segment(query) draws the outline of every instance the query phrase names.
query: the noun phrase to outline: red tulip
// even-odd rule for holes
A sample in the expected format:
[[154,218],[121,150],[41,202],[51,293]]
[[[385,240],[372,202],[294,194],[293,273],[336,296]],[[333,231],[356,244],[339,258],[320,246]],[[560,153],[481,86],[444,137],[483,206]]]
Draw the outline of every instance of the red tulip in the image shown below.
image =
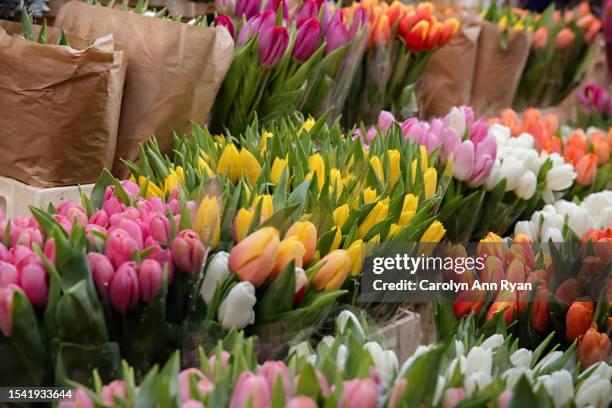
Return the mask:
[[536,331],[540,332],[544,332],[548,327],[549,321],[548,310],[548,306],[551,294],[547,287],[541,285],[537,288],[534,301],[532,305],[532,312],[531,321],[532,325]]
[[231,37],[234,38],[235,31],[235,27],[233,21],[229,16],[223,14],[216,16],[214,23],[215,27],[220,26],[226,28]]
[[571,278],[564,281],[557,289],[555,295],[560,299],[567,303],[571,303],[580,296],[581,292],[578,281],[573,278]]

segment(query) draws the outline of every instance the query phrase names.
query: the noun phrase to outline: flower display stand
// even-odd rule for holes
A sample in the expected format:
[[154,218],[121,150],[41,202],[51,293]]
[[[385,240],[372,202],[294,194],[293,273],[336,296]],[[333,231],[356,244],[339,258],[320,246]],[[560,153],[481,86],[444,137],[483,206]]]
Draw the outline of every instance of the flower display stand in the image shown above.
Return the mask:
[[[0,176],[0,208],[9,219],[17,216],[26,217],[30,215],[29,205],[37,207],[46,208],[49,203],[56,204],[62,201],[69,200],[80,203],[79,186],[68,186],[44,188],[33,187],[10,178]],[[82,191],[87,194],[90,194],[93,188],[93,184],[80,185]]]

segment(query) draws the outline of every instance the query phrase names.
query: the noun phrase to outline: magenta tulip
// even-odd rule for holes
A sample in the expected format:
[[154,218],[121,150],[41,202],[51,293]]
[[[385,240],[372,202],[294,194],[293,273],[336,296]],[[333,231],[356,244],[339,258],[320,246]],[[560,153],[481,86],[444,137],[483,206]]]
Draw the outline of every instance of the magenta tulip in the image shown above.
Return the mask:
[[271,401],[270,393],[266,379],[262,376],[253,374],[252,372],[244,371],[239,376],[230,401],[229,408],[243,408],[250,400],[250,408],[268,408]]
[[321,30],[320,23],[315,19],[308,19],[301,22],[297,32],[295,43],[293,50],[293,57],[302,62],[308,60],[317,49],[318,48],[321,34]]
[[[0,260],[7,261],[8,261],[9,256],[9,252],[7,248],[0,242]],[[0,229],[1,231],[1,227]]]
[[146,259],[141,263],[139,270],[139,280],[141,297],[144,302],[148,301],[156,295],[160,289],[163,277],[163,270],[160,264],[156,260],[150,259]]
[[0,261],[0,288],[6,287],[12,284],[17,285],[19,282],[19,278],[18,271],[16,267],[10,263],[4,261]]
[[326,46],[325,53],[328,54],[341,47],[345,45],[348,41],[348,32],[346,27],[342,21],[331,21],[326,34],[326,39],[327,43]]
[[313,401],[310,397],[304,396],[299,396],[290,399],[285,406],[285,408],[317,408],[317,405],[314,400]]
[[123,314],[128,310],[133,308],[138,304],[140,297],[140,291],[138,275],[138,265],[134,262],[126,262],[119,267],[113,276],[109,288],[109,296],[111,303],[116,310]]
[[126,400],[128,396],[128,392],[127,387],[124,381],[120,380],[116,380],[102,387],[102,400],[106,405],[113,406],[115,405],[115,400]]
[[408,139],[408,133],[411,127],[417,123],[419,123],[419,119],[413,117],[411,118],[405,119],[400,125],[403,135],[404,139]]
[[317,3],[313,0],[306,0],[303,4],[298,13],[295,20],[296,20],[298,27],[302,21],[312,19],[317,19],[318,15],[319,7]]
[[258,375],[263,376],[267,381],[270,393],[272,395],[276,381],[280,378],[286,396],[293,395],[293,386],[290,377],[288,368],[283,361],[266,361],[258,371]]
[[9,262],[13,264],[18,270],[20,270],[27,265],[33,263],[39,263],[40,260],[36,254],[28,247],[21,245],[18,246],[14,247],[9,251]]
[[470,178],[467,183],[468,186],[473,187],[477,187],[484,183],[490,174],[494,164],[494,160],[488,155],[481,156],[477,156],[474,165],[473,171]]
[[250,18],[259,12],[261,4],[261,0],[237,0],[236,2],[235,13],[237,17],[242,17],[244,14],[248,20]]
[[232,38],[234,38],[235,30],[235,26],[232,19],[228,16],[223,14],[217,16],[214,22],[215,27],[216,26],[221,26],[227,29],[227,30]]
[[200,271],[206,255],[206,250],[199,237],[198,234],[190,230],[182,230],[173,241],[171,249],[172,253],[172,258],[176,266],[183,270],[186,274],[193,275]]
[[103,296],[107,296],[109,286],[114,274],[114,269],[110,261],[106,255],[92,252],[87,254],[87,255],[91,270],[93,279],[99,292]]
[[44,255],[51,263],[55,264],[56,262],[56,247],[54,238],[49,238],[45,243],[43,250]]
[[283,56],[287,48],[289,41],[289,35],[285,27],[273,27],[261,30],[259,36],[259,60],[262,65],[269,68],[275,66]]
[[245,23],[240,32],[238,36],[237,45],[239,46],[245,43],[252,37],[256,35],[269,28],[274,27],[276,19],[276,16],[274,12],[270,10],[265,11],[265,12],[257,14],[252,17]]
[[87,224],[88,220],[87,215],[85,209],[81,206],[71,202],[62,202],[57,206],[58,213],[66,217],[71,223],[75,220],[79,225],[83,226]]
[[[106,241],[108,236],[108,232],[105,228],[100,226],[96,224],[87,224],[85,229],[87,238],[92,245],[96,248],[103,247]],[[94,230],[97,233],[93,233]]]
[[454,154],[454,176],[457,180],[464,181],[468,180],[472,174],[474,166],[474,146],[472,142],[468,140],[466,140],[459,146]]
[[344,381],[342,396],[338,404],[339,407],[364,408],[374,408],[377,406],[378,392],[377,385],[373,380],[368,378],[369,379],[357,379]]
[[19,245],[30,247],[34,244],[41,245],[43,240],[41,231],[37,228],[26,226],[16,226],[11,229],[9,236],[9,240],[12,247]]
[[130,261],[134,253],[139,250],[138,244],[125,230],[116,228],[109,232],[106,244],[105,252],[115,268],[117,268],[126,262]]
[[367,24],[367,15],[363,7],[358,7],[353,14],[353,20],[350,28],[348,34],[349,39],[353,39],[357,33],[359,29]]
[[0,288],[0,330],[6,337],[10,336],[12,331],[13,313],[13,299],[14,293],[18,291],[21,292],[23,291],[16,285],[12,284],[6,287]]
[[395,119],[392,113],[388,111],[383,110],[379,114],[377,121],[377,123],[381,130],[383,134],[386,134],[389,129],[392,125],[394,123]]
[[270,10],[276,13],[280,6],[281,8],[282,6],[282,13],[283,19],[287,19],[288,15],[288,8],[286,0],[268,0],[268,1],[265,7],[265,11]]
[[29,300],[34,306],[42,308],[46,305],[48,296],[48,278],[46,270],[38,263],[30,263],[22,268],[20,272],[20,286],[26,294]]

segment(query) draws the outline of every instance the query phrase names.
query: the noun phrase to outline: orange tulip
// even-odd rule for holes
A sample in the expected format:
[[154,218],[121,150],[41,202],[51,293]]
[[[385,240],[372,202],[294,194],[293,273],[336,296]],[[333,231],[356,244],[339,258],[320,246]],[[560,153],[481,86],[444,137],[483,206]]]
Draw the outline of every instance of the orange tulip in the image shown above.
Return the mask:
[[576,9],[576,15],[580,17],[581,16],[585,16],[591,14],[589,3],[585,1],[582,1]]
[[525,282],[526,277],[525,272],[524,266],[520,259],[514,258],[510,264],[507,270],[507,280],[511,282],[516,284]]
[[453,304],[453,311],[456,317],[460,318],[467,315],[471,312],[474,312],[476,314],[481,310],[485,303],[486,297],[486,291],[467,290],[469,291],[464,291],[458,294]]
[[256,287],[260,287],[270,275],[274,266],[277,256],[279,248],[279,232],[274,228],[270,227],[266,227],[258,230],[246,237],[233,248],[229,256],[228,265],[230,271],[237,274],[240,280],[250,282]]
[[308,221],[298,221],[291,226],[287,231],[284,238],[286,239],[295,235],[303,245],[305,249],[305,253],[303,259],[304,266],[309,265],[313,258],[316,247],[317,239],[317,231],[315,225]]
[[370,46],[382,47],[388,45],[390,42],[390,37],[391,35],[389,17],[385,14],[380,14],[377,18],[373,26],[372,33],[370,37]]
[[425,50],[431,50],[436,47],[440,37],[441,31],[441,25],[438,21],[434,21],[431,25],[425,42]]
[[502,280],[506,279],[506,275],[504,271],[502,262],[498,258],[494,256],[487,256],[485,263],[485,268],[481,271],[480,278],[483,283],[495,283],[499,286]]
[[503,312],[504,321],[507,326],[513,321],[515,315],[516,309],[516,294],[509,291],[504,292],[500,293],[489,309],[486,316],[487,321],[491,320],[496,314]]
[[321,291],[327,291],[336,290],[340,288],[344,282],[352,266],[352,260],[346,250],[334,250],[317,262],[316,267],[320,267],[312,279],[311,283],[316,290]]
[[580,362],[582,371],[590,366],[599,362],[608,360],[611,346],[610,338],[604,333],[598,332],[596,324],[593,324],[579,340],[578,353],[578,358]]
[[438,46],[442,47],[450,42],[459,29],[460,23],[457,19],[451,18],[443,22],[440,28],[440,33],[438,41]]
[[395,0],[391,4],[387,12],[387,14],[389,21],[389,25],[392,27],[404,17],[407,13],[407,9],[405,5],[399,1]]
[[598,156],[592,153],[590,153],[582,157],[575,166],[575,170],[577,174],[576,181],[577,185],[588,185],[592,184],[595,178],[597,169]]
[[539,332],[543,332],[547,330],[549,322],[548,310],[548,306],[551,293],[546,286],[540,285],[537,289],[535,294],[535,298],[532,307],[532,311],[531,322],[534,329]]
[[493,256],[499,259],[503,265],[505,264],[506,258],[506,247],[503,239],[499,236],[493,232],[489,232],[485,238],[481,239],[478,245],[476,250],[477,256],[482,257],[488,257]]
[[427,20],[422,20],[417,22],[404,37],[407,47],[410,51],[417,52],[425,50],[425,42],[429,31],[430,25]]
[[575,34],[570,28],[564,28],[558,32],[555,39],[555,45],[557,49],[561,50],[565,50],[571,46],[575,38]]
[[548,31],[546,27],[540,27],[535,31],[533,39],[533,48],[535,49],[539,49],[545,47],[547,43],[548,35]]
[[278,276],[293,259],[295,262],[295,267],[302,268],[305,251],[304,245],[299,240],[297,236],[292,236],[280,242],[278,252],[274,266],[271,272],[271,278]]
[[580,296],[581,291],[577,279],[571,278],[564,281],[557,289],[555,295],[560,299],[567,303],[572,303],[576,298]]
[[571,305],[566,315],[566,337],[568,341],[573,341],[586,332],[590,326],[592,321],[594,310],[593,302],[589,301],[574,301]]
[[598,160],[598,164],[602,165],[607,163],[610,159],[610,145],[604,140],[599,140],[594,142],[593,143],[593,153],[597,156]]
[[574,147],[586,152],[588,149],[588,143],[586,135],[582,129],[578,129],[571,133],[566,143],[566,147]]

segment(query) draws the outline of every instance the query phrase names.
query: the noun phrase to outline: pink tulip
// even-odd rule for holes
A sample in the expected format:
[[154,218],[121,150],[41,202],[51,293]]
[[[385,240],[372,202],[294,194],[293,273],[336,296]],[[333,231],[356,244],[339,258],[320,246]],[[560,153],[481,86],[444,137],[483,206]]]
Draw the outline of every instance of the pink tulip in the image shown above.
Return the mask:
[[19,245],[30,247],[34,244],[41,245],[43,240],[41,231],[37,228],[28,227],[24,226],[17,226],[12,228],[9,235],[11,246],[12,247]]
[[167,244],[169,240],[170,227],[170,223],[166,217],[159,214],[155,214],[150,219],[148,227],[148,231],[149,235],[159,243],[163,244]]
[[498,397],[498,407],[501,408],[505,408],[509,405],[511,400],[512,400],[513,395],[511,390],[505,389]]
[[221,26],[225,28],[226,28],[231,37],[234,38],[235,30],[235,26],[232,20],[229,16],[223,14],[216,16],[214,23],[214,27]]
[[401,378],[397,380],[393,388],[391,395],[389,399],[388,408],[397,408],[403,396],[407,383],[406,378]]
[[345,45],[349,41],[348,33],[347,29],[344,23],[341,21],[334,22],[333,19],[327,30],[326,35],[326,46],[325,53],[329,54],[335,50]]
[[42,308],[46,305],[48,296],[48,278],[46,270],[38,263],[30,263],[22,268],[20,272],[20,286],[26,294],[29,300],[34,306]]
[[20,271],[25,265],[32,263],[40,262],[38,256],[28,247],[22,246],[24,245],[20,245],[9,249],[9,255],[7,261],[11,263]]
[[102,387],[102,400],[106,405],[113,406],[115,405],[115,400],[118,399],[122,400],[126,400],[128,396],[128,392],[127,387],[124,381],[120,380],[116,380]]
[[76,390],[73,399],[68,399],[60,401],[58,408],[95,408],[95,405],[87,392],[80,388]]
[[229,408],[244,408],[249,400],[250,402],[250,408],[267,408],[271,401],[270,393],[266,379],[262,376],[253,374],[252,372],[247,371],[240,373],[230,401]]
[[[5,247],[3,243],[0,242],[0,260],[7,261],[9,256],[9,250]],[[2,230],[1,228],[0,230]]]
[[463,113],[467,127],[471,127],[474,122],[475,117],[474,112],[472,108],[464,105],[464,106],[459,107],[459,108]]
[[411,127],[416,124],[420,122],[417,118],[411,117],[412,118],[405,119],[400,125],[404,138],[404,139],[408,138],[408,133]]
[[160,264],[156,260],[150,259],[146,259],[141,263],[139,270],[139,280],[141,297],[144,302],[148,301],[156,295],[160,289],[163,277],[163,270]]
[[43,248],[43,252],[45,256],[48,260],[54,264],[55,264],[56,260],[56,247],[54,238],[51,238],[46,241],[44,246]]
[[133,308],[138,304],[140,297],[140,291],[138,275],[138,265],[134,262],[126,262],[121,265],[114,274],[109,287],[109,296],[111,303],[116,310],[123,314],[128,310]]
[[107,226],[109,221],[109,217],[105,210],[98,210],[90,217],[89,224],[93,224],[98,225],[102,227],[106,227]]
[[135,222],[141,219],[140,212],[137,208],[129,207],[124,209],[120,213],[112,214],[109,218],[109,222],[112,227],[116,227],[122,219],[126,219],[131,220]]
[[170,249],[163,249],[156,243],[152,242],[153,240],[150,236],[145,243],[145,248],[153,247],[153,248],[147,257],[149,259],[155,260],[161,265],[162,269],[166,267],[168,271],[168,284],[172,283],[173,279],[174,271],[174,266],[172,258],[172,253]]
[[17,268],[13,265],[9,263],[4,261],[0,261],[0,288],[4,288],[12,284],[16,286],[19,282],[19,277]]
[[277,65],[280,60],[283,56],[289,43],[289,35],[287,29],[284,27],[273,27],[260,30],[259,41],[259,63],[268,68]]
[[406,129],[408,130],[404,133],[404,137],[409,139],[411,142],[416,143],[422,144],[425,142],[427,129],[422,122],[415,121]]
[[[209,371],[211,378],[215,379],[216,363],[216,355],[212,355],[209,359],[208,361]],[[222,370],[226,369],[228,365],[229,360],[231,356],[230,353],[229,353],[225,351],[221,351],[221,366]]]
[[139,192],[140,192],[140,188],[138,184],[132,181],[128,180],[122,180],[120,183],[124,191],[130,196],[134,197],[138,196]]
[[183,270],[186,273],[190,275],[194,275],[199,272],[205,259],[206,254],[206,250],[199,237],[198,234],[191,230],[181,230],[173,242],[171,248],[172,254],[172,258],[176,266]]
[[214,387],[213,383],[207,379],[203,372],[197,368],[189,368],[184,370],[179,373],[179,384],[181,395],[181,401],[185,402],[191,399],[190,390],[191,386],[190,379],[195,376],[199,393],[203,396],[212,391]]
[[120,220],[108,230],[111,234],[116,229],[120,229],[125,231],[136,243],[139,250],[142,250],[145,237],[144,238],[143,230],[139,224],[135,221],[125,218]]
[[316,402],[309,397],[305,396],[299,396],[290,399],[285,406],[285,408],[317,408],[317,406]]
[[206,408],[204,404],[201,402],[196,400],[190,399],[181,403],[181,408]]
[[242,28],[238,36],[237,45],[239,46],[245,43],[252,37],[265,30],[269,28],[274,27],[276,19],[276,15],[274,11],[269,10],[262,13],[254,15],[255,16],[249,18]]
[[88,223],[87,215],[85,209],[81,206],[71,202],[62,202],[57,206],[58,213],[64,216],[72,223],[76,219],[77,224],[84,226]]
[[263,376],[267,381],[270,393],[272,395],[277,378],[280,378],[286,396],[293,395],[293,386],[289,374],[288,368],[283,361],[265,361],[257,374]]
[[448,388],[444,393],[442,406],[445,408],[452,408],[457,406],[461,401],[465,399],[465,392],[463,388]]
[[430,126],[430,130],[427,133],[427,135],[425,141],[425,146],[428,153],[430,153],[434,151],[440,144],[441,140],[440,139],[439,133],[432,132]]
[[115,268],[117,268],[126,262],[130,261],[134,253],[139,250],[138,243],[123,229],[116,228],[109,232],[108,235],[105,252]]
[[236,2],[235,13],[237,17],[241,17],[245,15],[247,19],[248,19],[255,15],[260,10],[261,0],[237,0]]
[[295,43],[293,50],[293,57],[299,61],[305,61],[309,59],[318,48],[321,34],[321,30],[320,23],[315,19],[309,19],[301,22],[297,32]]
[[460,145],[454,154],[454,176],[457,180],[464,181],[468,180],[471,176],[473,172],[474,168],[474,145],[470,140],[466,140]]
[[[102,247],[106,241],[108,236],[108,232],[105,228],[100,226],[96,224],[87,224],[85,229],[87,237],[92,246],[97,248]],[[91,231],[96,231],[97,233],[95,234]]]
[[488,131],[488,127],[487,123],[483,119],[479,119],[471,126],[470,133],[470,139],[476,146],[487,137]]
[[60,214],[55,214],[51,217],[67,232],[70,233],[73,225],[71,220],[70,220],[66,217]]
[[377,386],[375,382],[369,378],[367,379],[357,379],[344,381],[344,383],[342,395],[338,404],[339,407],[364,408],[374,408],[377,406],[378,392]]
[[21,289],[16,285],[10,284],[9,286],[0,288],[0,330],[6,337],[10,336],[12,331],[13,311],[13,299],[14,293],[18,291],[23,293]]
[[107,296],[109,286],[114,274],[114,269],[108,257],[103,254],[91,252],[87,254],[88,259],[92,273],[93,279],[99,292],[103,296]]
[[392,113],[388,111],[387,111],[382,110],[379,114],[377,122],[383,134],[386,134],[388,130],[392,125],[394,123],[395,119]]
[[306,0],[303,4],[298,13],[295,20],[299,26],[301,22],[310,19],[317,19],[318,15],[319,7],[314,0]]
[[112,195],[109,199],[104,201],[102,207],[102,209],[106,212],[109,217],[115,214],[116,214],[120,213],[124,211],[125,207],[117,197],[113,196]]

